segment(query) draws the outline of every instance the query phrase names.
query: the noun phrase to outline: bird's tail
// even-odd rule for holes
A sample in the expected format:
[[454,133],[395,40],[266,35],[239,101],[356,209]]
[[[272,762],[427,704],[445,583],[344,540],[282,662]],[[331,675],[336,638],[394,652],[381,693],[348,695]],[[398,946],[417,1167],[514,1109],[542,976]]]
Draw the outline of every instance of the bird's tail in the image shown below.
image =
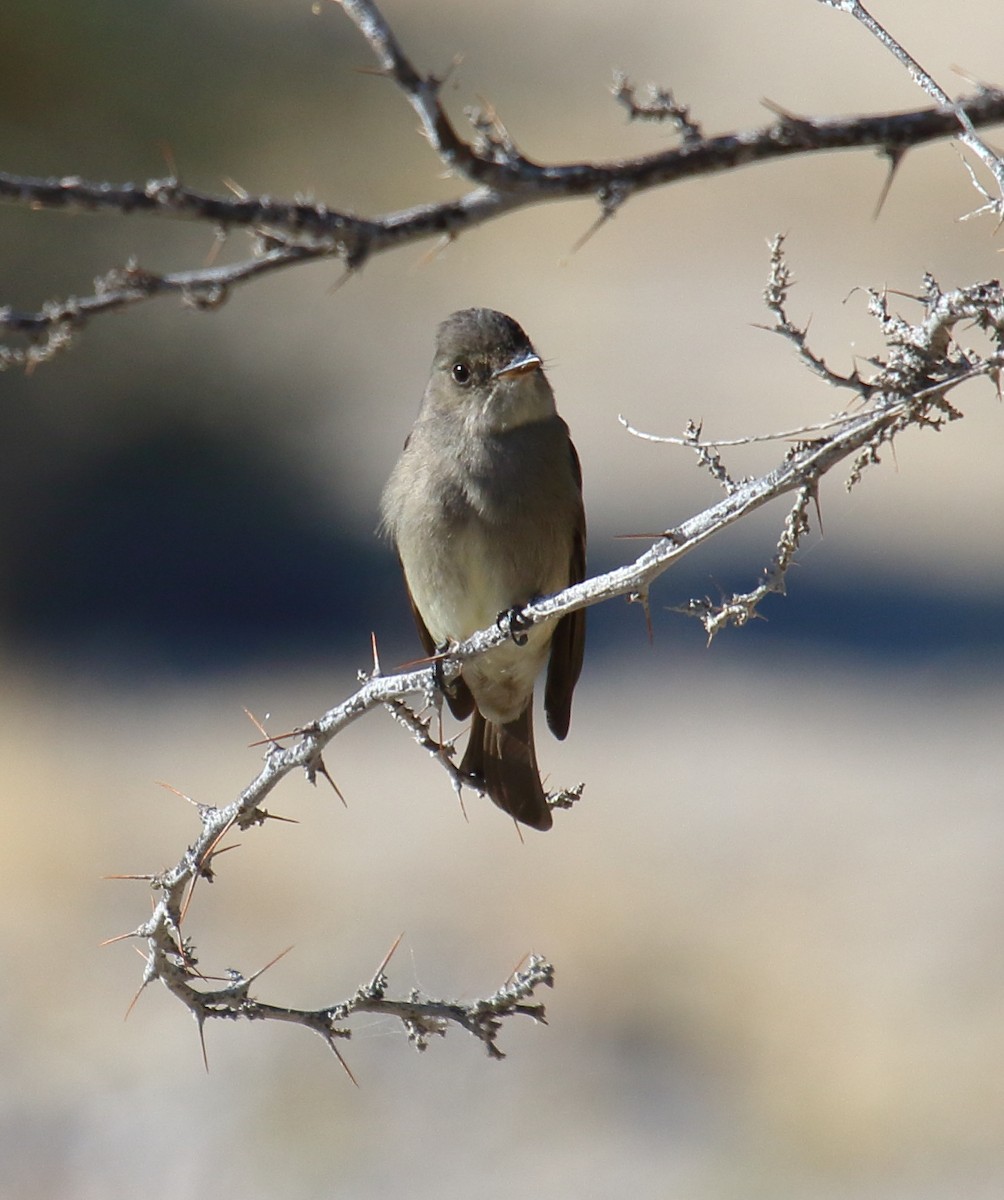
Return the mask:
[[541,783],[535,755],[533,732],[533,706],[532,697],[522,714],[514,720],[505,724],[497,724],[486,720],[476,708],[466,752],[459,769],[477,780],[495,804],[518,821],[540,830],[548,830],[552,824],[552,818]]

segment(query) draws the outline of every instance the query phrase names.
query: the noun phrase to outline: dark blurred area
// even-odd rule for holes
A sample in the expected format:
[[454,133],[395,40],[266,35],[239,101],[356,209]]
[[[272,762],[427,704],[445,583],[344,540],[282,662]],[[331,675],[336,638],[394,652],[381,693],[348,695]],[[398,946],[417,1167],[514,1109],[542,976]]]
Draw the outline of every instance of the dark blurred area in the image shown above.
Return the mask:
[[277,475],[264,447],[210,440],[197,426],[166,427],[138,444],[120,448],[85,473],[49,488],[29,509],[12,504],[7,511],[30,511],[30,520],[14,530],[6,580],[7,637],[26,654],[119,677],[161,671],[217,671],[247,662],[324,656],[363,646],[370,626],[388,624],[382,579],[386,566],[377,550],[339,532],[335,518],[296,490],[296,481]]

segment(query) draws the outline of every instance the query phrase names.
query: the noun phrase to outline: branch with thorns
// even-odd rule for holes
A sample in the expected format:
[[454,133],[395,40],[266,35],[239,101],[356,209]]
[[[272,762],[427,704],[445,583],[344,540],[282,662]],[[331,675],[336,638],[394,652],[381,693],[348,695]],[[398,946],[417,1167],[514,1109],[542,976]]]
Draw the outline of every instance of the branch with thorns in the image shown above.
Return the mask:
[[[743,626],[757,614],[757,606],[767,594],[785,592],[785,577],[803,537],[809,530],[808,508],[814,503],[820,525],[818,487],[822,476],[843,459],[852,458],[847,490],[858,484],[866,467],[879,463],[881,448],[910,426],[939,430],[964,414],[948,400],[948,391],[975,377],[989,377],[1000,395],[1000,374],[1004,361],[1004,294],[997,280],[943,293],[932,276],[924,275],[922,295],[909,298],[924,306],[921,320],[914,324],[890,310],[887,293],[867,290],[869,313],[878,321],[887,346],[887,356],[872,361],[873,373],[865,379],[855,367],[844,375],[831,369],[808,345],[807,329],[791,320],[787,306],[792,277],[784,257],[784,235],[777,235],[770,244],[770,273],[763,299],[775,322],[764,327],[791,342],[806,367],[832,387],[852,390],[861,404],[857,411],[843,410],[821,421],[774,434],[715,440],[703,439],[701,426],[690,421],[681,438],[636,430],[622,415],[621,422],[635,437],[687,447],[697,453],[699,463],[728,494],[728,499],[709,511],[731,521],[787,491],[797,491],[797,500],[786,517],[773,558],[754,589],[713,602],[709,597],[693,598],[675,610],[700,619],[710,640],[729,625]],[[779,468],[760,479],[735,481],[722,461],[721,449],[768,441],[791,442]],[[957,325],[969,321],[988,336],[995,352],[985,355],[959,345],[954,336]],[[689,549],[693,544],[688,523],[673,533]]]
[[197,804],[202,822],[202,833],[174,869],[159,874],[119,875],[110,878],[144,880],[161,895],[149,919],[134,930],[109,939],[105,945],[131,938],[146,940],[145,967],[140,987],[127,1008],[127,1017],[146,986],[159,979],[190,1011],[197,1023],[203,1060],[208,1070],[205,1025],[211,1019],[270,1021],[298,1024],[321,1036],[352,1081],[357,1082],[335,1040],[351,1038],[350,1020],[358,1013],[394,1017],[403,1024],[409,1042],[420,1052],[426,1049],[432,1036],[444,1037],[451,1025],[459,1026],[482,1042],[491,1058],[505,1057],[496,1042],[505,1017],[523,1015],[546,1024],[545,1006],[532,1000],[538,987],[553,987],[554,969],[544,958],[531,954],[492,995],[466,1002],[434,999],[415,989],[400,998],[389,995],[388,963],[404,937],[400,934],[368,983],[360,986],[351,997],[315,1010],[272,1004],[257,998],[251,990],[264,973],[290,951],[284,950],[249,976],[230,968],[223,977],[207,975],[199,967],[195,943],[182,932],[198,878],[214,881],[213,859],[236,846],[219,845],[233,828],[247,828],[275,817],[254,804],[236,805],[224,810]]
[[[457,198],[363,218],[304,197],[286,201],[254,196],[231,184],[232,196],[213,195],[185,187],[174,175],[137,185],[90,182],[75,175],[41,179],[0,172],[0,201],[42,209],[144,213],[162,218],[196,220],[211,225],[214,253],[231,229],[244,228],[252,237],[251,257],[226,266],[214,265],[159,274],[132,261],[99,277],[92,294],[49,301],[34,313],[0,305],[0,329],[20,337],[14,343],[0,346],[0,368],[19,367],[30,370],[71,346],[77,333],[93,318],[171,293],[197,309],[218,308],[236,286],[296,264],[328,257],[341,263],[349,277],[379,253],[431,237],[446,241],[504,214],[536,204],[591,195],[599,206],[599,216],[572,245],[576,252],[629,198],[642,191],[782,157],[872,147],[887,156],[894,172],[907,150],[938,138],[956,137],[980,155],[1004,190],[1004,162],[976,137],[976,128],[1004,120],[1004,91],[981,83],[972,97],[952,101],[925,75],[917,76],[938,103],[938,108],[833,120],[801,117],[767,102],[777,119],[760,129],[708,137],[668,89],[652,87],[650,100],[640,101],[626,76],[616,75],[612,93],[634,118],[671,120],[682,144],[651,154],[605,162],[537,163],[524,154],[489,104],[466,112],[472,128],[467,137],[453,123],[438,98],[445,79],[416,69],[373,0],[336,0],[363,35],[379,65],[375,71],[393,81],[418,115],[422,132],[447,171],[472,187]],[[860,4],[822,0],[864,19]],[[987,202],[980,211],[1000,211],[1000,202],[980,188]]]
[[[629,535],[654,541],[635,561],[528,605],[522,616],[529,625],[616,597],[646,601],[653,582],[683,556],[763,505],[792,492],[797,496],[784,521],[773,559],[755,588],[719,603],[694,598],[681,610],[701,620],[709,639],[729,625],[746,625],[767,593],[784,591],[786,574],[808,529],[810,504],[817,504],[821,478],[846,459],[852,463],[847,488],[855,486],[865,468],[880,461],[882,448],[911,426],[938,431],[964,414],[948,397],[961,383],[988,377],[998,390],[1004,358],[1004,291],[997,281],[944,291],[927,275],[921,295],[909,299],[922,307],[919,319],[912,322],[890,309],[887,294],[871,290],[868,306],[886,338],[886,356],[872,359],[869,377],[825,370],[805,344],[805,332],[787,312],[790,281],[780,235],[771,243],[771,270],[764,298],[774,318],[773,331],[793,344],[805,364],[834,387],[853,389],[860,404],[798,429],[769,436],[789,444],[778,467],[763,476],[736,481],[723,464],[719,449],[763,441],[765,435],[708,441],[693,422],[682,438],[640,432],[621,417],[621,424],[638,437],[690,448],[727,495],[703,512],[662,533]],[[267,1004],[250,993],[262,973],[230,972],[219,986],[199,969],[194,942],[182,932],[199,879],[212,880],[228,834],[280,820],[263,805],[282,778],[301,768],[312,783],[320,773],[338,790],[323,761],[323,751],[341,731],[374,708],[385,706],[448,773],[454,789],[471,785],[452,762],[451,747],[406,701],[418,695],[428,707],[438,688],[456,676],[465,662],[501,644],[508,635],[497,624],[446,650],[437,662],[384,675],[377,654],[355,693],[318,718],[286,735],[272,735],[253,717],[265,748],[263,769],[225,808],[194,802],[202,829],[174,867],[156,874],[121,876],[148,881],[159,897],[149,918],[118,938],[137,938],[147,943],[141,988],[158,979],[194,1014],[201,1032],[207,1020],[217,1018],[296,1022],[319,1034],[336,1054],[335,1040],[349,1036],[346,1024],[357,1012],[381,1012],[399,1019],[419,1050],[454,1024],[478,1037],[493,1057],[502,1057],[495,1040],[504,1017],[523,1014],[544,1021],[544,1009],[531,1001],[537,987],[553,983],[553,967],[536,956],[492,996],[466,1004],[430,999],[414,992],[397,1000],[387,995],[386,958],[371,981],[347,1000],[315,1010]],[[960,344],[955,331],[963,322],[981,331],[992,348],[990,354]],[[549,796],[553,808],[569,808],[583,792],[582,785]]]
[[[984,204],[977,210],[965,215],[964,219],[987,213],[995,215],[999,223],[1004,221],[1004,159],[977,136],[976,127],[962,102],[953,100],[934,79],[858,0],[820,0],[824,5],[847,13],[853,17],[887,49],[907,71],[915,83],[931,96],[942,109],[951,113],[958,122],[957,139],[976,155],[993,176],[997,187],[997,195],[990,193],[979,180],[968,161],[963,158],[973,186],[984,200]],[[980,90],[985,93],[996,90],[983,83],[977,83]],[[899,164],[900,156],[892,159],[893,171]]]

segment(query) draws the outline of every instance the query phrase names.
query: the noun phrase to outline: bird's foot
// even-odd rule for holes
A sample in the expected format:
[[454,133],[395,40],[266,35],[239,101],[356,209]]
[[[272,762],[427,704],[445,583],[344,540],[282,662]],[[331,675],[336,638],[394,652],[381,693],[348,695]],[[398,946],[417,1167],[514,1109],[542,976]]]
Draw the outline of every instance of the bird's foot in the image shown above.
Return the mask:
[[496,625],[499,630],[509,636],[517,646],[523,646],[527,644],[528,638],[526,631],[532,627],[533,623],[524,613],[522,607],[514,605],[511,609],[499,613],[496,619]]
[[436,645],[432,662],[434,681],[441,695],[452,697],[456,694],[455,682],[446,680],[444,664],[446,658],[455,646],[455,642],[446,641]]

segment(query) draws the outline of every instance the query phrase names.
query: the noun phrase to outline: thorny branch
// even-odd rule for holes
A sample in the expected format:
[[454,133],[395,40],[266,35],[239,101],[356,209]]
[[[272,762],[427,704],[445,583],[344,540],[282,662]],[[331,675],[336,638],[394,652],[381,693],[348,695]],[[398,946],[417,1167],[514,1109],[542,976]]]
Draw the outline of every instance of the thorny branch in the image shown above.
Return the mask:
[[[199,309],[223,304],[234,287],[261,275],[312,259],[335,258],[351,273],[379,253],[429,237],[451,240],[470,228],[529,205],[587,196],[597,199],[603,221],[637,192],[790,155],[872,147],[898,163],[907,149],[941,137],[962,137],[1002,180],[1004,166],[975,136],[975,128],[1004,120],[1004,91],[981,85],[972,97],[954,102],[937,90],[939,108],[834,120],[812,119],[777,110],[777,119],[761,129],[709,137],[667,88],[653,88],[651,98],[641,102],[626,76],[616,74],[612,92],[632,118],[668,120],[675,125],[681,144],[653,154],[601,163],[540,164],[525,156],[494,112],[470,111],[471,132],[466,138],[449,118],[438,97],[443,80],[416,70],[373,0],[339,0],[343,9],[365,38],[381,68],[408,99],[433,150],[451,174],[473,186],[455,199],[362,218],[303,197],[284,202],[268,196],[216,196],[185,187],[173,176],[138,185],[86,181],[75,175],[43,179],[0,173],[0,200],[38,208],[145,213],[172,219],[193,219],[212,225],[216,237],[240,227],[252,234],[252,256],[235,264],[156,274],[133,262],[100,276],[91,295],[52,300],[33,313],[0,306],[0,329],[20,336],[23,341],[0,347],[0,367],[35,367],[69,345],[91,318],[172,292]],[[834,1],[834,6],[853,11],[861,5]]]
[[[853,390],[861,407],[855,413],[846,408],[824,420],[781,433],[711,441],[701,439],[701,428],[690,422],[683,437],[660,436],[635,430],[622,416],[621,421],[635,436],[693,448],[701,464],[727,492],[727,499],[667,535],[685,550],[772,498],[796,490],[797,500],[786,518],[773,559],[755,588],[716,603],[707,597],[692,599],[680,610],[701,620],[710,639],[728,625],[744,625],[755,615],[758,604],[770,592],[785,592],[785,574],[809,525],[808,509],[818,498],[819,479],[837,463],[853,455],[848,490],[858,484],[865,468],[880,461],[880,449],[911,425],[936,430],[964,415],[946,397],[950,390],[975,377],[987,376],[999,390],[1001,369],[1004,364],[1004,294],[997,280],[943,293],[933,278],[925,274],[922,295],[914,299],[925,308],[917,325],[890,311],[886,294],[869,289],[869,312],[879,322],[887,347],[887,357],[871,361],[875,372],[865,379],[856,368],[844,376],[834,371],[808,346],[806,328],[791,321],[786,307],[792,280],[783,252],[784,237],[778,234],[771,244],[771,271],[763,299],[775,322],[767,328],[791,342],[807,368],[834,387]],[[792,442],[779,468],[760,479],[735,482],[722,461],[720,449],[767,440]],[[987,335],[995,351],[985,356],[953,339],[958,323],[969,322]]]
[[970,168],[970,181],[986,202],[983,206],[967,216],[975,216],[987,212],[997,215],[1000,220],[1004,220],[1004,160],[977,136],[975,126],[963,103],[954,101],[887,30],[868,11],[858,0],[819,0],[825,5],[850,14],[864,26],[906,69],[915,83],[931,96],[942,109],[949,111],[956,117],[960,131],[956,133],[957,139],[973,152],[993,175],[997,185],[998,195],[993,195],[987,191]]
[[[776,469],[761,477],[736,481],[721,462],[720,448],[763,439],[702,440],[700,429],[691,422],[683,437],[639,436],[692,448],[726,493],[721,501],[676,527],[651,536],[655,543],[633,562],[529,605],[524,616],[533,623],[618,596],[646,598],[653,582],[677,560],[754,509],[793,491],[797,499],[785,519],[774,556],[755,589],[718,602],[694,598],[682,610],[701,620],[710,638],[726,626],[746,624],[767,592],[784,590],[785,574],[809,525],[809,513],[825,473],[850,458],[849,488],[900,433],[913,426],[936,431],[963,414],[947,397],[961,383],[984,376],[997,385],[1004,360],[1004,290],[994,281],[943,292],[931,277],[924,278],[919,318],[912,322],[891,310],[883,292],[869,292],[869,312],[879,322],[886,344],[885,356],[873,359],[869,376],[834,372],[807,347],[805,330],[788,317],[790,281],[781,236],[771,244],[771,269],[764,299],[774,320],[771,328],[791,343],[810,369],[829,383],[855,392],[855,412],[844,409],[826,419],[775,436],[790,443]],[[524,1014],[543,1021],[543,1007],[530,1002],[537,987],[553,982],[553,968],[535,956],[491,997],[465,1004],[430,999],[414,993],[396,1000],[387,996],[386,959],[371,980],[348,999],[314,1011],[267,1004],[250,993],[258,976],[232,971],[219,988],[199,969],[194,942],[182,931],[194,888],[199,878],[211,879],[222,839],[233,829],[247,830],[268,820],[265,801],[282,778],[299,767],[312,781],[325,770],[322,753],[335,736],[374,707],[385,706],[446,769],[455,787],[470,785],[451,762],[451,746],[433,737],[430,724],[407,704],[407,697],[433,697],[438,673],[430,666],[383,676],[377,658],[354,694],[293,734],[292,745],[268,738],[263,768],[234,801],[224,807],[200,805],[201,832],[173,869],[146,877],[160,895],[152,916],[127,935],[146,940],[148,950],[142,986],[158,979],[193,1012],[200,1028],[211,1018],[296,1022],[321,1035],[336,1054],[335,1040],[349,1036],[347,1024],[357,1012],[384,1013],[399,1019],[419,1050],[453,1023],[476,1036],[494,1058],[502,1056],[494,1041],[504,1017]],[[502,642],[506,635],[495,625],[449,650],[437,667],[441,677],[452,678],[463,663]],[[982,353],[955,338],[960,322],[981,331],[992,350]],[[581,787],[551,797],[552,807],[568,807],[581,793]]]

